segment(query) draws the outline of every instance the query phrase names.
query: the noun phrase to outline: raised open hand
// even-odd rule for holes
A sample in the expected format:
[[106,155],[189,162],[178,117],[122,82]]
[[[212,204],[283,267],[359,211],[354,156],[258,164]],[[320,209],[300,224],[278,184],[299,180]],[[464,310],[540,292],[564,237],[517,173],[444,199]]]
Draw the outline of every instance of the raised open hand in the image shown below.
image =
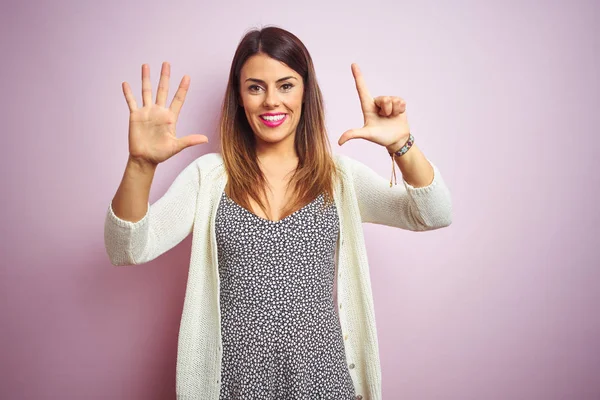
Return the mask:
[[398,97],[386,96],[381,96],[376,98],[372,98],[367,88],[363,77],[357,64],[353,63],[351,67],[359,97],[364,118],[364,126],[361,128],[351,129],[343,133],[337,143],[341,145],[349,140],[357,138],[362,138],[381,145],[387,147],[389,151],[394,151],[401,147],[408,139],[410,134],[410,130],[405,112],[406,108],[406,104],[404,100]]
[[178,117],[190,84],[190,76],[184,75],[169,108],[165,108],[168,92],[170,72],[170,66],[168,62],[163,62],[155,104],[152,103],[152,92],[150,78],[150,70],[147,64],[142,65],[142,90],[143,108],[138,108],[135,98],[128,83],[123,81],[122,88],[130,111],[129,126],[129,149],[130,155],[134,160],[146,162],[156,165],[168,159],[187,147],[208,142],[208,137],[196,134],[177,138],[175,128]]

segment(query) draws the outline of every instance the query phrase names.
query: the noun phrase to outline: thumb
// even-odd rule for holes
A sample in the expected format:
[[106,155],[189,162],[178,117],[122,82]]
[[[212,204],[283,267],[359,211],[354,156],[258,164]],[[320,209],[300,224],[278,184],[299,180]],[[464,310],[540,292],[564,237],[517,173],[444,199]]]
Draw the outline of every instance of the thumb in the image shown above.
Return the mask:
[[179,151],[180,151],[188,147],[208,142],[208,140],[207,136],[198,134],[192,134],[194,135],[189,135],[179,138],[178,138],[177,142],[179,147]]
[[339,145],[342,145],[349,140],[359,138],[363,138],[364,136],[364,131],[361,127],[360,129],[351,129],[344,132],[339,139],[338,142]]

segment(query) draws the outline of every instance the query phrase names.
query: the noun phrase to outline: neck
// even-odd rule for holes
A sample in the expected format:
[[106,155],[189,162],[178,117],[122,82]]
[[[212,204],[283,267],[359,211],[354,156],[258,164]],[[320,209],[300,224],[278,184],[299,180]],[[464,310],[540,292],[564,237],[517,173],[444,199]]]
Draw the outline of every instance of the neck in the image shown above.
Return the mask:
[[276,143],[272,143],[257,141],[256,146],[256,154],[260,162],[268,162],[285,163],[293,160],[297,160],[298,156],[295,149],[294,142],[294,136],[290,135],[289,139]]

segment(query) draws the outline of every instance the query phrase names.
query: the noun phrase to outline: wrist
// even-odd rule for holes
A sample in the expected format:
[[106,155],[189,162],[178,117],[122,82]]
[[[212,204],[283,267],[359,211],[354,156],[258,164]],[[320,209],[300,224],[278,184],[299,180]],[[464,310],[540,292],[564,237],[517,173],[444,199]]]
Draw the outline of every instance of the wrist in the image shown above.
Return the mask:
[[387,146],[386,147],[386,151],[387,149],[388,153],[394,153],[398,151],[404,146],[405,142],[406,141],[399,141]]
[[395,170],[396,162],[404,164],[411,159],[410,154],[407,159],[402,157],[407,153],[414,143],[414,139],[413,135],[409,131],[409,136],[407,140],[401,144],[395,143],[386,147],[391,157],[392,163],[392,177],[390,180],[390,187],[392,187],[393,180],[396,185],[396,177]]
[[412,146],[414,142],[414,138],[412,134],[409,133],[408,139],[404,139],[386,147],[388,153],[392,156],[401,156],[405,154]]
[[155,172],[157,165],[147,161],[132,157],[133,156],[129,155],[127,166],[139,173],[146,174],[152,174]]

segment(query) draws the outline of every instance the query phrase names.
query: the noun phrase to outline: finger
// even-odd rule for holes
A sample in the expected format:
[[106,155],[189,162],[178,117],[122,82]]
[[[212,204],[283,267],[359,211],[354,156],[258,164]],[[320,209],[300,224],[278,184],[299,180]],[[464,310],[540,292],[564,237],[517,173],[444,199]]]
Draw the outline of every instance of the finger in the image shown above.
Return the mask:
[[161,69],[161,74],[158,87],[156,100],[156,104],[160,106],[165,106],[166,104],[168,94],[170,73],[170,64],[167,62],[163,62]]
[[379,115],[387,117],[391,114],[393,108],[392,99],[388,96],[381,96],[375,99],[375,104],[380,108],[379,113]]
[[349,140],[360,138],[361,138],[369,140],[369,133],[367,129],[361,128],[359,129],[352,129],[347,131],[342,134],[338,141],[338,145],[342,145]]
[[357,64],[353,63],[351,66],[352,72],[355,80],[356,88],[358,92],[359,98],[364,111],[365,106],[372,102],[373,100],[369,92],[365,82],[362,74]]
[[392,98],[386,96],[385,103],[384,101],[384,106],[385,114],[388,116],[390,116],[392,112],[393,108]]
[[384,98],[385,97],[381,96],[374,99],[374,102],[378,109],[378,114],[381,116],[386,116],[384,112],[383,104],[384,102]]
[[397,98],[393,98],[392,102],[393,106],[392,116],[396,116],[402,113],[406,110],[406,103],[400,98],[395,97]]
[[152,92],[150,78],[150,72],[149,65],[143,63],[142,68],[142,92],[143,106],[149,106],[152,101]]
[[184,75],[179,86],[177,91],[171,103],[170,108],[175,114],[177,116],[178,116],[188,91],[190,84],[190,76]]
[[185,136],[183,137],[178,139],[179,151],[180,151],[188,147],[208,142],[208,137],[204,135],[194,134],[192,135]]
[[137,110],[137,104],[134,96],[128,83],[123,81],[122,85],[122,89],[127,103],[129,108],[130,112]]

